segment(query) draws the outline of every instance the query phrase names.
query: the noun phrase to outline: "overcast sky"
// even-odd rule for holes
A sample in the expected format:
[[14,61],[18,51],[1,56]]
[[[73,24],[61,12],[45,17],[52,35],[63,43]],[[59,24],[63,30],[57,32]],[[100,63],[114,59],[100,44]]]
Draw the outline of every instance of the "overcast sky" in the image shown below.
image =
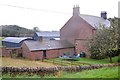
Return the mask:
[[40,30],[48,31],[55,30],[59,30],[70,18],[72,16],[73,6],[74,5],[78,4],[80,8],[80,14],[85,14],[97,16],[100,16],[100,12],[102,11],[106,11],[109,19],[109,17],[118,17],[118,3],[120,0],[0,0],[0,25],[16,25],[30,29],[33,29],[33,27],[39,27]]

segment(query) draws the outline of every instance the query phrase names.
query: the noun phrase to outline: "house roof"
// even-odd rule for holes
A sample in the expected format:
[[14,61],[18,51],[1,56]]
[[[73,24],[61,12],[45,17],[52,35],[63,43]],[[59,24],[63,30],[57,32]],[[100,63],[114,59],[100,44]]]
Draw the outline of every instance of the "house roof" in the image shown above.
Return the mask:
[[2,40],[3,41],[16,43],[19,43],[24,40],[29,39],[33,39],[29,37],[7,37]]
[[36,32],[36,33],[40,38],[40,36],[43,37],[50,37],[59,38],[60,36],[60,32],[58,31],[42,31],[40,32]]
[[55,40],[45,41],[35,41],[32,40],[28,41],[24,41],[25,45],[26,44],[30,51],[43,50],[57,49],[64,48],[74,47],[72,44],[66,41]]
[[100,17],[89,15],[80,14],[79,16],[83,19],[89,24],[96,29],[99,28],[100,25],[104,25],[105,27],[109,27],[110,25],[110,21],[106,19]]

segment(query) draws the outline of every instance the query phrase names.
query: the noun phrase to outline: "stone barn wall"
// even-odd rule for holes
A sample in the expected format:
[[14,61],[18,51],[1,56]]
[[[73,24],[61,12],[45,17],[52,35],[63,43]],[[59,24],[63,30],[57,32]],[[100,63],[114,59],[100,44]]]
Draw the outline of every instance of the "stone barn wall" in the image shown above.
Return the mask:
[[22,57],[22,49],[20,48],[10,48],[4,47],[0,47],[0,51],[2,56],[5,57],[12,57],[12,54],[15,54],[14,58],[15,57]]

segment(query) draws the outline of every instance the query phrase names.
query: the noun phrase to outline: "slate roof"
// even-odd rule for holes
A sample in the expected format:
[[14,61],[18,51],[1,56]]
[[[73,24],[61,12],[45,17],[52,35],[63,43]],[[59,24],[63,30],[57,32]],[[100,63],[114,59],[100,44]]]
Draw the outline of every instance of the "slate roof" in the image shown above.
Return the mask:
[[30,51],[43,50],[57,49],[65,48],[69,48],[74,47],[72,44],[66,41],[55,40],[45,41],[36,41],[30,40],[32,41],[24,41],[25,45],[26,44]]
[[106,20],[100,17],[89,15],[80,14],[79,16],[87,22],[93,27],[96,29],[98,29],[100,25],[104,25],[106,27],[110,27],[110,21],[106,19]]
[[37,35],[43,37],[48,37],[59,38],[60,36],[60,32],[58,31],[42,31],[40,32],[36,32]]
[[16,43],[19,43],[24,40],[29,39],[33,39],[29,37],[7,37],[2,40],[3,41]]

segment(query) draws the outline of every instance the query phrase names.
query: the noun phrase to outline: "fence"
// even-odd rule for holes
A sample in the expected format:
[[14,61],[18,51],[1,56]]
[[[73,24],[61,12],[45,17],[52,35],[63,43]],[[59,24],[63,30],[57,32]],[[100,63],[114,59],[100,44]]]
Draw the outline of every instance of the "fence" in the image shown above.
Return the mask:
[[70,66],[77,65],[75,66],[80,65],[90,65],[92,64],[81,62],[69,61],[61,60],[57,59],[59,60],[55,59],[51,59],[49,60],[45,60],[43,61],[47,62],[60,65],[63,66],[68,66],[72,65]]

